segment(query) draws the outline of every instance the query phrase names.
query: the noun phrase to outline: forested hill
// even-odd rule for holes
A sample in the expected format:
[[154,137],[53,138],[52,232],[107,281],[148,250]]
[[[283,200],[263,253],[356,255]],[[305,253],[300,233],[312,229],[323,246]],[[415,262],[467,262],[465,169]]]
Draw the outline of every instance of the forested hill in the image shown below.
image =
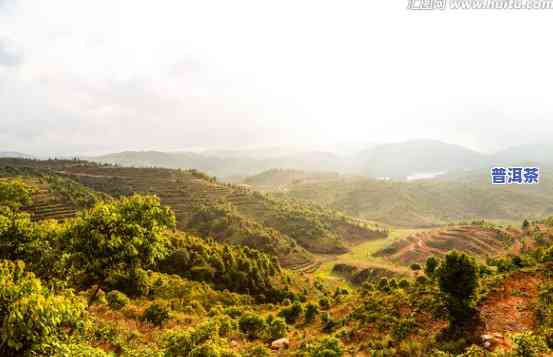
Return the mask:
[[298,182],[279,190],[279,195],[323,205],[364,219],[405,227],[428,227],[463,221],[469,221],[481,219],[519,221],[525,217],[537,219],[551,215],[553,211],[553,180],[549,177],[550,170],[543,168],[539,185],[491,185],[488,169],[452,174],[437,178],[407,182],[403,181],[391,181],[362,178],[345,178],[316,182]]
[[283,265],[290,266],[304,265],[312,260],[311,253],[341,253],[346,251],[351,243],[382,237],[387,234],[363,222],[314,205],[293,203],[275,199],[240,186],[222,184],[202,173],[192,170],[187,171],[151,168],[123,168],[78,161],[41,161],[6,159],[0,161],[0,167],[31,168],[71,180],[91,189],[114,197],[130,195],[134,193],[156,194],[163,204],[170,206],[176,214],[178,228],[206,237],[212,237],[224,242],[246,245],[276,255]]

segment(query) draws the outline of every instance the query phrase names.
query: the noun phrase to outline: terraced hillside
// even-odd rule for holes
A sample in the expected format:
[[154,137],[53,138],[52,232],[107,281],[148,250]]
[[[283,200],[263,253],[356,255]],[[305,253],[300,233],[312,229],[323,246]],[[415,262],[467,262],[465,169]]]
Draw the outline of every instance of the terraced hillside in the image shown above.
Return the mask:
[[386,236],[386,231],[376,229],[361,220],[347,217],[317,206],[275,199],[244,187],[219,183],[206,175],[193,170],[188,171],[154,168],[128,168],[96,165],[84,162],[68,161],[37,162],[28,160],[14,163],[21,166],[32,164],[45,169],[54,170],[58,174],[72,179],[96,191],[105,193],[113,196],[128,195],[134,192],[156,194],[164,205],[170,205],[176,213],[178,228],[206,236],[214,237],[229,243],[243,244],[258,248],[276,255],[283,265],[301,267],[313,261],[310,253],[340,253],[347,252],[349,246],[359,242]]
[[[75,166],[64,169],[65,174],[96,190],[115,195],[137,192],[156,194],[164,204],[171,206],[176,214],[179,228],[190,230],[202,230],[208,234],[218,230],[215,226],[206,231],[205,222],[234,222],[233,226],[246,231],[259,230],[263,227],[270,232],[271,239],[280,241],[280,249],[274,248],[273,252],[286,262],[297,264],[294,254],[306,258],[303,248],[312,253],[338,253],[347,251],[348,244],[384,236],[386,232],[371,229],[352,219],[315,206],[275,200],[266,195],[238,186],[221,184],[203,174],[193,171],[183,171],[164,169],[128,168],[81,166]],[[200,210],[212,219],[196,216]],[[253,241],[246,242],[242,241],[238,243],[257,244]],[[228,241],[230,235],[228,231],[224,235]]]
[[0,167],[0,180],[4,180],[9,178],[18,177],[26,184],[33,188],[32,197],[32,203],[22,208],[31,214],[34,221],[52,219],[60,221],[72,217],[80,210],[90,207],[100,200],[110,198],[106,195],[97,193],[73,180],[52,173],[34,169],[20,169]]
[[518,251],[521,243],[520,239],[523,235],[522,231],[512,228],[497,228],[489,226],[475,225],[466,225],[415,233],[392,244],[374,253],[374,257],[382,257],[402,265],[408,265],[414,263],[424,263],[429,256],[442,256],[453,250],[465,252],[480,258],[491,257],[507,253],[510,249]]
[[490,185],[488,169],[440,178],[408,182],[404,181],[391,181],[344,177],[328,181],[295,183],[288,186],[278,194],[283,196],[323,205],[340,211],[349,215],[398,227],[412,228],[416,227],[425,228],[434,227],[462,221],[487,220],[519,221],[526,217],[534,219],[540,219],[553,214],[553,185],[547,170],[543,167],[540,184],[536,185]]

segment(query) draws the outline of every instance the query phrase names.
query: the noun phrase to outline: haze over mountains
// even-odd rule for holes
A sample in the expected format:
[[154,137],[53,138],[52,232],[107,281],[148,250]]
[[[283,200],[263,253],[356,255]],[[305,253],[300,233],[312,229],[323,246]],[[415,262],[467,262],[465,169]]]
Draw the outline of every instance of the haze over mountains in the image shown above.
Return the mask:
[[413,175],[429,173],[440,173],[478,169],[500,164],[527,164],[531,163],[549,166],[553,161],[547,154],[553,147],[548,144],[536,144],[514,147],[492,154],[486,154],[461,146],[433,140],[413,140],[404,142],[373,145],[354,154],[347,153],[300,150],[292,150],[281,148],[273,148],[262,150],[209,151],[199,153],[185,152],[174,153],[151,151],[129,151],[90,158],[94,161],[129,166],[155,166],[171,168],[193,168],[218,177],[241,176],[254,175],[273,168],[302,170],[307,171],[332,171],[344,174],[365,176],[374,178],[385,177],[396,179],[403,179]]
[[[278,147],[272,147],[256,149],[165,152],[159,151],[126,151],[104,155],[84,158],[95,162],[115,164],[123,166],[196,169],[214,176],[227,179],[255,175],[273,168],[312,171],[335,172],[348,175],[357,175],[375,178],[403,179],[414,176],[424,176],[486,168],[495,165],[519,165],[532,164],[548,166],[553,165],[553,159],[547,155],[553,150],[553,144],[539,143],[516,146],[491,154],[482,153],[462,146],[434,140],[425,140],[421,139],[394,143],[366,145],[364,149],[355,151],[341,150],[326,151]],[[0,153],[0,157],[19,157],[32,158],[33,156],[20,153],[6,151]]]

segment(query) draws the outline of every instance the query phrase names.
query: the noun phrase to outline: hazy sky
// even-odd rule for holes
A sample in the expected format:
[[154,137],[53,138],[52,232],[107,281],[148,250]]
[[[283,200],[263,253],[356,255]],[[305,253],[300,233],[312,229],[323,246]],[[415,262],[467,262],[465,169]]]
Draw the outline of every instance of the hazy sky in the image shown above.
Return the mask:
[[551,44],[553,10],[487,10],[414,12],[406,10],[407,0],[280,1],[141,0],[0,0],[0,149],[45,154],[96,153],[128,149],[174,150],[192,147],[216,148],[279,145],[323,146],[331,143],[397,141],[412,138],[434,138],[487,151],[532,141],[549,139],[553,133],[553,48]]

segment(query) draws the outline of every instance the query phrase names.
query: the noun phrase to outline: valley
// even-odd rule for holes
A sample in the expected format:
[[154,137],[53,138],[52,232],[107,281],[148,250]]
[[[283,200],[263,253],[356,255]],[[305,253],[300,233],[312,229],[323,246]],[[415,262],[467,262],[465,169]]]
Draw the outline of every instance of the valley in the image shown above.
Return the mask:
[[[346,198],[383,207],[392,195],[412,204],[414,210],[448,202],[446,198],[434,197],[434,202],[426,202],[423,195],[446,183],[433,180],[413,183],[406,191],[403,183],[368,181],[358,178],[340,178],[333,174],[274,170],[244,183],[226,184],[196,170],[121,167],[76,160],[40,160],[0,159],[0,205],[8,205],[0,210],[0,253],[6,260],[0,264],[0,284],[19,284],[13,261],[33,273],[24,279],[33,279],[36,286],[50,279],[77,287],[76,301],[88,300],[87,315],[78,315],[90,324],[91,331],[78,332],[77,345],[57,342],[69,355],[87,357],[120,355],[127,356],[307,356],[311,357],[355,355],[410,356],[436,356],[436,348],[451,356],[470,350],[480,353],[517,353],[525,343],[545,351],[546,339],[541,330],[550,324],[550,261],[553,247],[553,226],[550,219],[522,223],[513,219],[515,214],[498,214],[496,221],[476,220],[446,224],[423,210],[416,220],[409,220],[400,205],[389,209],[387,220],[336,204]],[[478,281],[465,308],[471,318],[461,317],[446,298],[447,269],[467,269],[451,278],[451,284],[470,284],[469,275]],[[495,212],[512,212],[506,201],[495,200]],[[46,294],[44,299],[68,299],[40,288],[34,294]],[[84,312],[79,304],[64,300],[63,305]],[[370,191],[387,197],[380,199],[361,193]],[[451,214],[456,209],[450,205],[443,209]],[[416,332],[423,327],[428,333],[422,336]],[[532,341],[533,332],[544,340]],[[152,248],[141,247],[147,240]],[[1,350],[13,354],[14,348]]]

